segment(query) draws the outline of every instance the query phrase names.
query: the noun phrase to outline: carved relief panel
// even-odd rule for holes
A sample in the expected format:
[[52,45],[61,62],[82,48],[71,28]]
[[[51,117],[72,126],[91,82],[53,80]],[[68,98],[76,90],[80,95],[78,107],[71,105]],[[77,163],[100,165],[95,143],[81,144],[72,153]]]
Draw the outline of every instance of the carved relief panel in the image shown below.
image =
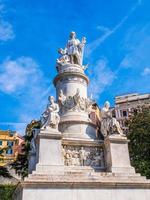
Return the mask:
[[104,151],[102,147],[91,147],[75,146],[63,145],[63,147],[62,151],[64,160],[64,164],[68,166],[87,166],[104,168]]

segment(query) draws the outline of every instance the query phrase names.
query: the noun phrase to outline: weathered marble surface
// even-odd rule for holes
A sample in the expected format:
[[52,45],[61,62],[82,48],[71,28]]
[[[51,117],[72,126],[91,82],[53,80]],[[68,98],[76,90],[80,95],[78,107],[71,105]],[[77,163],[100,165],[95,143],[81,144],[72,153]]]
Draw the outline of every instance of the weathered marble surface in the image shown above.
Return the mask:
[[104,143],[105,143],[106,155],[107,171],[114,172],[120,172],[124,173],[128,172],[135,173],[135,170],[131,165],[129,156],[128,143],[129,142],[126,137],[122,136],[118,134],[114,134],[106,137]]
[[104,168],[104,149],[101,147],[93,147],[79,146],[63,145],[63,152],[64,164],[68,166],[89,166],[97,168]]
[[112,110],[110,108],[110,103],[107,101],[106,101],[103,108],[102,109],[101,113],[102,117],[101,124],[101,133],[105,136],[103,137],[108,137],[106,136],[116,133],[114,134],[118,134],[122,136],[126,136],[123,133],[123,131],[120,126],[119,122],[112,116]]
[[20,197],[22,188],[18,188],[16,192],[17,195],[15,199],[18,200],[22,199],[25,200],[29,200],[33,199],[39,200],[43,199],[44,200],[56,200],[57,198],[66,200],[89,200],[93,199],[111,200],[149,200],[150,196],[150,181],[145,180],[145,177],[142,177],[138,174],[126,173],[108,173],[102,172],[97,173],[90,171],[83,171],[81,166],[82,174],[79,170],[76,174],[72,167],[63,175],[63,174],[56,175],[55,173],[52,175],[30,175],[25,181],[22,185],[23,188],[22,197]]
[[[135,189],[129,189],[131,188],[125,189],[114,189],[109,188],[105,189],[61,189],[53,189],[43,188],[41,189],[25,189],[23,192],[23,194],[22,199],[27,200],[55,200],[59,199],[64,200],[92,200],[90,199],[97,200],[149,200],[150,198],[150,190],[148,189],[139,189],[141,190]],[[20,198],[19,198],[15,200],[20,200]]]
[[60,119],[58,112],[59,114],[59,105],[54,101],[54,97],[52,96],[51,96],[48,98],[49,102],[47,105],[47,107],[45,111],[43,113],[41,119],[41,124],[43,129],[49,128],[50,127],[54,129],[58,129],[58,126]]

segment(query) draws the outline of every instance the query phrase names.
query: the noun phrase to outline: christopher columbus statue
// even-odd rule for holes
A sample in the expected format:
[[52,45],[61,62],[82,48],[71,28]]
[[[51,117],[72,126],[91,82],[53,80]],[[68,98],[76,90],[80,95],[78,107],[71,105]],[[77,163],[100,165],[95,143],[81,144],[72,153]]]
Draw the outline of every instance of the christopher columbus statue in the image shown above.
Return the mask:
[[65,49],[60,48],[58,52],[62,55],[61,56],[58,60],[57,58],[57,63],[61,64],[66,63],[77,64],[81,66],[82,66],[83,57],[84,47],[86,42],[86,38],[84,37],[83,36],[81,43],[76,37],[76,33],[72,31],[70,34],[70,37],[68,41]]

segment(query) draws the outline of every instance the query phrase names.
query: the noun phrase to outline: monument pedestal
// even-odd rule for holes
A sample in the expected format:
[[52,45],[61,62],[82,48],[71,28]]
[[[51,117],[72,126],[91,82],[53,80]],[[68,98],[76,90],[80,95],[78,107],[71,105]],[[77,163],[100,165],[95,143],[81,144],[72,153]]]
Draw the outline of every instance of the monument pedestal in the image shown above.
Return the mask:
[[56,171],[56,167],[61,169],[63,167],[62,150],[62,143],[61,145],[62,134],[58,131],[55,129],[49,128],[45,128],[47,129],[41,129],[37,139],[38,152],[38,159],[36,167],[36,171],[33,173],[46,173],[51,171],[49,170]]
[[126,176],[122,174],[117,173],[117,174],[113,173],[99,172],[87,172],[82,174],[77,172],[72,173],[70,168],[70,172],[66,173],[63,175],[58,175],[57,172],[54,174],[35,174],[29,175],[29,177],[25,179],[25,181],[20,184],[15,192],[14,197],[15,200],[55,200],[59,199],[64,200],[92,200],[90,199],[99,200],[149,200],[150,196],[150,181],[147,180],[139,175],[135,176],[130,175]]
[[129,140],[128,141],[126,137],[119,135],[121,134],[113,134],[106,137],[104,142],[105,146],[106,156],[106,167],[108,172],[117,173],[135,173],[135,169],[131,166],[130,161],[128,148],[128,144]]
[[102,200],[149,200],[150,196],[150,181],[140,175],[135,173],[134,168],[131,167],[129,158],[128,149],[128,141],[126,137],[122,137],[118,135],[112,135],[107,137],[104,142],[105,145],[107,170],[104,172],[98,172],[94,171],[91,167],[81,166],[65,166],[62,164],[61,143],[61,134],[58,132],[51,132],[46,130],[42,130],[38,136],[39,148],[39,162],[36,167],[36,171],[29,175],[17,188],[14,195],[14,199],[19,200],[50,200],[48,199],[55,200],[59,199],[64,200],[90,200],[92,199],[97,200],[101,199]]

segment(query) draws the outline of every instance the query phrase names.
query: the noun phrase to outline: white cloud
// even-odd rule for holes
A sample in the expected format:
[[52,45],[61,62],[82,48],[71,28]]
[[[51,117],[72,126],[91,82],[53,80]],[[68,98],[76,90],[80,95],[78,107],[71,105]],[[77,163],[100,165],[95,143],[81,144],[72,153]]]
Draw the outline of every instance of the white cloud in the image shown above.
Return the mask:
[[144,76],[150,75],[150,67],[146,67],[142,73],[143,77]]
[[110,68],[109,68],[108,64],[108,60],[104,58],[105,59],[99,59],[97,63],[94,66],[89,73],[89,75],[91,79],[89,87],[89,93],[97,100],[99,99],[100,95],[104,90],[106,87],[107,86],[111,85],[113,81],[115,78],[115,72],[114,74]]
[[140,71],[142,74],[144,66],[148,66],[150,62],[149,51],[150,53],[150,38],[149,34],[150,30],[150,25],[147,25],[142,28],[140,27],[136,27],[129,29],[124,42],[124,47],[127,53],[122,60],[120,64],[120,67],[123,68],[132,68],[137,70],[135,71]]
[[102,32],[107,32],[111,30],[107,27],[98,25],[96,28],[98,28],[96,29]]
[[125,15],[122,19],[116,26],[111,29],[108,28],[104,26],[97,26],[97,29],[99,29],[104,32],[104,34],[95,40],[91,42],[91,43],[86,46],[85,51],[85,56],[87,57],[98,47],[108,38],[113,34],[120,28],[122,27],[122,26],[126,21],[129,17],[134,11],[137,7],[138,6],[142,3],[138,2],[140,1],[138,0],[135,5],[131,8],[127,15]]
[[4,41],[4,42],[14,38],[16,36],[14,34],[12,25],[8,22],[1,19],[0,20],[0,41]]
[[134,66],[133,63],[133,58],[131,54],[127,54],[123,59],[120,64],[121,67],[126,68],[132,68]]
[[4,7],[4,5],[1,0],[0,3],[0,17],[3,12],[4,10],[5,5]]
[[28,57],[20,57],[19,59],[13,60],[8,59],[6,60],[1,64],[0,65],[1,70],[0,71],[0,89],[1,91],[9,94],[13,93],[17,91],[17,92],[21,91],[19,90],[28,86],[33,87],[29,84],[31,83],[33,86],[35,83],[39,78],[39,73],[41,77],[41,72],[38,66],[34,60]]
[[125,40],[124,41],[122,46],[126,53],[120,64],[119,68],[119,72],[123,81],[122,82],[122,86],[120,89],[121,92],[133,92],[146,93],[150,91],[149,77],[150,73],[150,68],[149,66],[150,62],[150,58],[149,54],[150,50],[150,35],[149,37],[150,29],[150,24],[148,24],[143,27],[139,26],[133,27],[127,31]]
[[5,15],[7,12],[5,8],[5,6],[3,2],[4,1],[0,1],[0,42],[5,42],[9,40],[14,39],[15,36],[12,24],[9,22],[5,20]]
[[[1,70],[0,71],[0,90],[4,93],[10,95],[18,101],[17,106],[12,107],[12,112],[16,113],[18,114],[18,118],[17,122],[22,123],[20,124],[25,124],[29,123],[32,119],[39,119],[42,111],[46,106],[48,96],[54,93],[52,85],[50,85],[50,81],[45,78],[45,77],[39,66],[32,58],[28,57],[21,57],[14,60],[8,59],[3,62],[0,66]],[[14,123],[17,128],[18,124],[18,123]]]

